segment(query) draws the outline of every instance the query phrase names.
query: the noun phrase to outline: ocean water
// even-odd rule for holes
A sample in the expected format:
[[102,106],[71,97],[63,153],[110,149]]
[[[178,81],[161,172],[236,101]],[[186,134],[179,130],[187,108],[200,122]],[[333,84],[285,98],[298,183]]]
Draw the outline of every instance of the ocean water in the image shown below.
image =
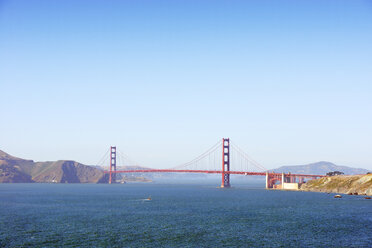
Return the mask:
[[[345,196],[341,199],[335,199],[332,194],[304,192],[270,191],[262,189],[260,185],[237,185],[230,189],[219,189],[215,183],[191,184],[171,184],[137,183],[135,184],[102,185],[90,184],[0,184],[0,247],[372,247],[372,200],[366,200],[361,196]],[[152,201],[146,200],[151,195]]]

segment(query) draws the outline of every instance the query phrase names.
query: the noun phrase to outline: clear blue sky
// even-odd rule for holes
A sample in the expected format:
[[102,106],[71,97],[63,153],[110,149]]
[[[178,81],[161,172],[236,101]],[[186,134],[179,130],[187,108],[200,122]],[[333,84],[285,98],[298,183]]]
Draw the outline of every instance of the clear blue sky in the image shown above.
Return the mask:
[[130,157],[146,166],[157,168],[167,168],[192,159],[223,137],[229,137],[266,168],[271,168],[285,164],[301,164],[325,160],[340,164],[372,169],[372,1],[345,0],[293,1],[230,1],[91,1],[66,0],[62,1],[0,1],[0,149],[13,155],[39,161],[63,159],[72,159],[87,164],[97,163],[111,144],[115,145]]

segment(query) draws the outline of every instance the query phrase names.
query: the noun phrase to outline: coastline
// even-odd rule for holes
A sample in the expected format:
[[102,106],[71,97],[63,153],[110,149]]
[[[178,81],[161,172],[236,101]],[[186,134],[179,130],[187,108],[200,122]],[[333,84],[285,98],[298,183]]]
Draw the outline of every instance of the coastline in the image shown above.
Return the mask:
[[311,180],[304,184],[302,184],[299,190],[300,191],[322,192],[327,193],[350,194],[365,195],[372,196],[372,174],[368,174],[364,175],[345,175],[326,177],[314,180]]

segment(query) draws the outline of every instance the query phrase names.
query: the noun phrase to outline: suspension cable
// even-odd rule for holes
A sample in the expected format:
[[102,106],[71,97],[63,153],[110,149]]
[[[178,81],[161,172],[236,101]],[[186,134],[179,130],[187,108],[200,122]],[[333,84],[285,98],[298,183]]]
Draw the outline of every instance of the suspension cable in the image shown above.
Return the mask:
[[205,152],[194,159],[188,162],[177,166],[170,169],[179,169],[183,167],[187,167],[187,166],[191,165],[207,156],[209,154],[213,152],[218,148],[220,147],[222,141],[221,140],[219,141]]
[[249,162],[253,164],[256,168],[266,171],[267,171],[267,169],[254,160],[247,154],[238,146],[235,143],[231,142],[232,148],[236,150],[239,154]]
[[108,156],[109,150],[111,149],[107,149],[107,151],[106,152],[96,165],[100,166],[104,166],[104,163]]

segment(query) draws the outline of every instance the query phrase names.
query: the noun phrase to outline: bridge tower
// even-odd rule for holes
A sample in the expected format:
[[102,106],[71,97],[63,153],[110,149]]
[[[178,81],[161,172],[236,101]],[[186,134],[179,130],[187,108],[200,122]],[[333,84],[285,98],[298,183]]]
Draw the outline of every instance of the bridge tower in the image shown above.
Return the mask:
[[110,162],[109,179],[109,184],[115,183],[116,181],[116,146],[111,146],[110,149]]
[[230,171],[230,145],[229,138],[223,138],[222,145],[222,168],[222,181],[221,188],[226,188],[230,187],[230,175],[229,173],[225,173],[225,171]]

